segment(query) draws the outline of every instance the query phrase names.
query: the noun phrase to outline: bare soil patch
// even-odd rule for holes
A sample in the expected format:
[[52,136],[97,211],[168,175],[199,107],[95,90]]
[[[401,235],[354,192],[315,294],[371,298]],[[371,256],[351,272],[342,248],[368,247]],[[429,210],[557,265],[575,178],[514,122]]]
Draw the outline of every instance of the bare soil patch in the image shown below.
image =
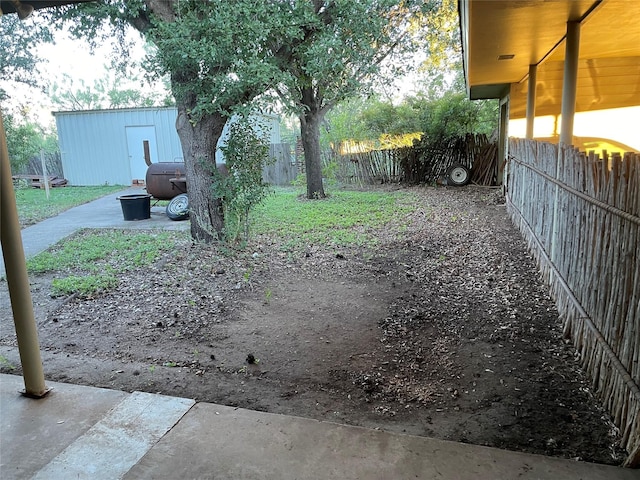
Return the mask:
[[[140,390],[247,408],[522,451],[618,465],[623,459],[615,427],[594,397],[569,343],[563,339],[557,311],[517,230],[511,225],[497,190],[466,188],[412,188],[418,207],[399,235],[398,224],[377,230],[377,244],[339,249],[313,244],[300,251],[286,251],[276,238],[257,238],[246,252],[230,257],[211,247],[184,241],[180,249],[165,256],[152,267],[125,274],[116,290],[89,300],[50,298],[50,277],[32,277],[31,282],[47,379],[131,391]],[[0,343],[3,373],[21,373],[5,283],[1,282]]]

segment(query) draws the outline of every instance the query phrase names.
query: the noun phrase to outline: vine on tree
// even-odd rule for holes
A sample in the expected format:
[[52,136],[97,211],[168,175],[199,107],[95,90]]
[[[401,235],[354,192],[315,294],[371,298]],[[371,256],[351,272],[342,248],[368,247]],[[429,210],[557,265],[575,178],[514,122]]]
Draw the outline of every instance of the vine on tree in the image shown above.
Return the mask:
[[251,211],[271,192],[270,185],[263,181],[263,167],[274,162],[274,159],[269,157],[269,140],[267,126],[259,121],[256,117],[240,116],[231,121],[226,145],[219,148],[225,156],[226,168],[219,168],[214,171],[214,183],[211,191],[216,198],[221,198],[224,212],[224,240],[228,243],[244,243],[248,241],[250,224],[249,219]]

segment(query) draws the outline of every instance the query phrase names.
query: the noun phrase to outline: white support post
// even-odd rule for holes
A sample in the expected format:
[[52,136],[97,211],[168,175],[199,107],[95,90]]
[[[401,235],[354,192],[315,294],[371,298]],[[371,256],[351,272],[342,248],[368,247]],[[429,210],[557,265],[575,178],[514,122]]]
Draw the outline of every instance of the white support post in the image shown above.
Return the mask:
[[537,72],[537,64],[529,65],[528,84],[526,114],[526,139],[532,140],[534,136],[534,126],[536,102]]
[[576,104],[578,67],[579,59],[580,35],[580,22],[567,22],[566,43],[562,97],[560,143],[567,145],[573,144],[573,129]]
[[502,185],[503,191],[506,186],[505,177],[508,174],[505,170],[508,164],[506,160],[508,153],[508,132],[509,108],[510,90],[507,90],[499,101],[499,125],[498,148],[498,162],[496,176],[497,185]]
[[[561,167],[564,156],[563,146],[573,144],[573,129],[577,91],[577,81],[580,39],[580,22],[567,22],[566,44],[561,113],[561,127],[556,166],[556,179],[561,180],[562,174]],[[556,184],[555,191],[554,211],[552,223],[550,260],[556,266],[558,252],[558,219],[560,208],[560,189]]]

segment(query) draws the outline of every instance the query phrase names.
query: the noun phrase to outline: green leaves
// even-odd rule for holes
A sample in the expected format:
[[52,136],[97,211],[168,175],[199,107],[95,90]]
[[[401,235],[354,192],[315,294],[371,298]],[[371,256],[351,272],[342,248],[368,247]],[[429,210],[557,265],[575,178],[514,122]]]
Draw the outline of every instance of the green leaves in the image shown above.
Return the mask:
[[233,119],[230,125],[226,146],[220,147],[225,156],[227,173],[222,175],[217,169],[214,174],[213,195],[222,199],[225,215],[225,233],[226,241],[230,242],[247,241],[249,233],[249,216],[252,210],[263,201],[269,192],[269,186],[263,182],[262,173],[264,164],[270,161],[267,125],[260,123],[258,116],[238,116]]
[[422,121],[423,126],[422,130],[425,134],[426,141],[437,141],[443,138],[448,138],[456,136],[463,136],[468,133],[484,133],[490,135],[497,126],[498,116],[497,112],[498,106],[497,101],[470,101],[464,93],[451,91],[436,100],[429,102],[423,112]]
[[424,35],[419,42],[421,47],[426,54],[426,59],[422,68],[432,75],[445,70],[449,70],[456,66],[461,65],[461,49],[459,23],[456,0],[441,0],[432,3],[432,7],[427,14],[419,16],[416,21]]
[[[42,87],[42,78],[38,71],[38,64],[42,61],[33,45],[40,42],[52,42],[52,36],[48,29],[36,24],[32,20],[20,21],[16,15],[2,15],[0,19],[0,59],[0,77],[5,82],[10,81],[22,83],[37,87]],[[0,87],[0,101],[4,95],[4,90]]]
[[[292,3],[290,15],[299,32],[293,41],[295,48],[289,52],[290,60],[286,68],[289,74],[287,85],[290,99],[300,110],[329,108],[339,101],[361,90],[369,88],[375,79],[374,75],[380,72],[380,63],[395,50],[400,51],[410,45],[404,41],[409,20],[420,2],[403,2],[376,0],[359,1],[309,2],[297,1]],[[301,95],[305,88],[313,88],[315,99],[306,101]]]
[[465,94],[454,87],[433,100],[422,94],[414,97],[408,97],[398,105],[376,99],[355,99],[339,104],[326,118],[327,127],[322,137],[324,143],[335,149],[344,141],[366,141],[377,142],[382,136],[410,134],[417,132],[424,133],[425,141],[437,141],[443,138],[466,135],[468,133],[483,133],[489,135],[497,128],[497,103],[493,101],[469,101]]
[[157,74],[171,73],[173,93],[178,101],[196,100],[191,112],[194,119],[216,112],[230,112],[233,107],[250,100],[277,82],[278,73],[269,46],[282,35],[274,31],[282,19],[264,3],[245,0],[227,1],[215,0],[208,2],[177,2],[172,4],[176,14],[174,19],[154,17],[153,27],[148,31],[147,38],[157,46],[157,53],[150,65]]
[[16,175],[32,158],[40,156],[40,152],[51,153],[57,151],[57,136],[48,132],[39,125],[29,119],[26,111],[23,116],[7,114],[3,113],[4,124],[7,140],[7,144],[12,172]]

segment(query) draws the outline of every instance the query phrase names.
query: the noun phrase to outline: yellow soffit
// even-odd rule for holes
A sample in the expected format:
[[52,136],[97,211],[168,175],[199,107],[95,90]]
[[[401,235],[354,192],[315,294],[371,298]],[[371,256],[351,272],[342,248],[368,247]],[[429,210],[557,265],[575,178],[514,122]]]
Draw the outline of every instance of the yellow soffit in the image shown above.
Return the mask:
[[536,115],[560,114],[564,62],[566,25],[569,20],[581,23],[578,83],[576,111],[584,111],[640,105],[640,0],[463,0],[459,3],[466,80],[470,98],[497,98],[510,91],[510,118],[525,117],[529,65],[537,65]]

